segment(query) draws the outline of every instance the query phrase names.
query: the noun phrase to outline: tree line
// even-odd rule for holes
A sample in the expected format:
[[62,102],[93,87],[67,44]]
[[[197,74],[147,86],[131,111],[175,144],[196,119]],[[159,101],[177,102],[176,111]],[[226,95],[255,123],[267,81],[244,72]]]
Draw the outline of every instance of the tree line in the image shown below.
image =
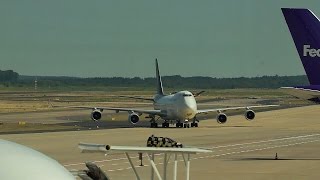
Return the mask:
[[[6,86],[23,87],[33,87],[36,79],[39,88],[49,88],[72,87],[131,87],[150,88],[154,88],[156,84],[156,79],[152,77],[146,78],[135,77],[131,78],[119,77],[107,77],[85,78],[74,77],[56,76],[22,76],[12,70],[0,71],[0,83]],[[277,88],[285,86],[306,85],[308,84],[308,80],[305,75],[295,76],[273,76],[251,77],[225,78],[201,77],[203,76],[191,77],[184,77],[177,75],[172,76],[163,76],[162,79],[164,87],[176,89],[186,88],[201,89],[223,89],[246,88]]]
[[[177,75],[175,76],[166,76],[162,77],[163,84],[165,88],[182,89],[180,88],[207,89],[223,89],[246,88],[277,88],[285,86],[306,85],[308,84],[308,80],[306,76],[303,75],[299,76],[273,76],[251,77],[227,78],[197,77],[184,77]],[[46,77],[37,77],[38,87],[52,87],[50,88],[58,87],[109,87],[130,87],[153,88],[156,86],[156,78],[141,78],[137,77],[129,78],[120,77],[92,78],[63,77]],[[28,76],[30,77],[25,76],[20,78],[16,83],[23,86],[32,85],[36,77]]]

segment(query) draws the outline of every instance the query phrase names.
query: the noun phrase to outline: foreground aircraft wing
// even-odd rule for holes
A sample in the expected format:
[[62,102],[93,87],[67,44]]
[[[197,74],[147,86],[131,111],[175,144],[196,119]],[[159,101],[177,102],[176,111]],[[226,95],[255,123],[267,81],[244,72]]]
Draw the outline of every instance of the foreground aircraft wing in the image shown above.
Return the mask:
[[320,97],[320,91],[319,89],[315,89],[304,87],[281,87],[286,93],[295,97],[308,100],[311,99]]
[[224,112],[230,110],[247,110],[255,108],[262,108],[273,107],[277,107],[280,105],[259,105],[255,106],[251,106],[235,107],[220,108],[214,109],[208,109],[198,110],[197,113],[198,114],[213,112]]
[[100,144],[99,144],[79,143],[78,147],[84,152],[100,152],[105,153],[109,151],[120,151],[124,152],[143,153],[187,153],[191,154],[200,153],[212,152],[211,150],[196,148],[184,148],[164,147],[149,147],[129,146],[115,146]]

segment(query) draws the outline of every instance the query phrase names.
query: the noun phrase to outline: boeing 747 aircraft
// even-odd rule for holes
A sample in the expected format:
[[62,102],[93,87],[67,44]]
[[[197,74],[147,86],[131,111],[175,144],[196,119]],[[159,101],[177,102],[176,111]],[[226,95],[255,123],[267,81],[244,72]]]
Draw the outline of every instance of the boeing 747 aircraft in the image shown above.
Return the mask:
[[128,121],[134,124],[138,123],[141,115],[146,113],[150,119],[151,127],[153,128],[158,127],[158,125],[156,117],[159,117],[163,120],[162,127],[169,127],[170,122],[178,127],[182,127],[186,128],[193,127],[198,127],[198,121],[196,117],[199,114],[203,113],[216,112],[217,114],[217,122],[221,124],[226,123],[228,117],[223,112],[230,110],[238,110],[242,109],[245,111],[244,115],[247,120],[253,120],[255,117],[255,113],[251,108],[259,108],[277,106],[277,105],[246,106],[242,107],[230,107],[226,108],[210,109],[198,110],[196,101],[194,97],[198,95],[203,92],[201,92],[194,95],[194,94],[188,91],[183,91],[177,92],[173,94],[167,95],[164,94],[157,58],[156,61],[156,69],[157,91],[156,95],[152,98],[132,97],[127,98],[141,99],[153,102],[154,109],[152,110],[143,109],[123,108],[101,107],[74,106],[68,108],[73,108],[92,109],[91,118],[92,120],[97,121],[101,119],[103,110],[113,110],[117,112],[124,111],[129,113]]
[[306,99],[315,102],[320,103],[320,22],[317,16],[311,11],[307,9],[283,8],[282,7],[282,11],[291,34],[295,44],[296,48],[301,60],[308,78],[310,85],[306,86],[282,87],[284,89],[290,94],[299,98]]

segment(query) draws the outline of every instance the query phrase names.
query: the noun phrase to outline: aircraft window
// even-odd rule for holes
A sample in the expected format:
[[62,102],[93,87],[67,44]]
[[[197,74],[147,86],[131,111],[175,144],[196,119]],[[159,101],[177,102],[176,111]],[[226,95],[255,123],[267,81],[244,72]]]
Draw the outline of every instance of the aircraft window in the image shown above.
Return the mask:
[[188,96],[192,96],[192,94],[183,94],[184,97]]

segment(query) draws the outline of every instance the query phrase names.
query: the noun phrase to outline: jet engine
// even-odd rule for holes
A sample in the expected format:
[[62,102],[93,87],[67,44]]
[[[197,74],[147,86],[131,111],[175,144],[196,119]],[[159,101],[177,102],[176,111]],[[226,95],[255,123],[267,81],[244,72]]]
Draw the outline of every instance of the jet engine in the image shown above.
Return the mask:
[[134,113],[130,113],[132,114],[129,114],[128,120],[131,124],[135,124],[138,123],[139,119],[139,118],[138,114]]
[[101,119],[102,115],[101,110],[97,109],[93,110],[91,114],[91,118],[93,121],[97,121]]
[[218,123],[221,124],[223,124],[227,122],[227,118],[226,114],[223,113],[219,113],[216,118]]
[[244,115],[246,119],[250,121],[254,119],[255,117],[255,112],[251,110],[247,110]]

